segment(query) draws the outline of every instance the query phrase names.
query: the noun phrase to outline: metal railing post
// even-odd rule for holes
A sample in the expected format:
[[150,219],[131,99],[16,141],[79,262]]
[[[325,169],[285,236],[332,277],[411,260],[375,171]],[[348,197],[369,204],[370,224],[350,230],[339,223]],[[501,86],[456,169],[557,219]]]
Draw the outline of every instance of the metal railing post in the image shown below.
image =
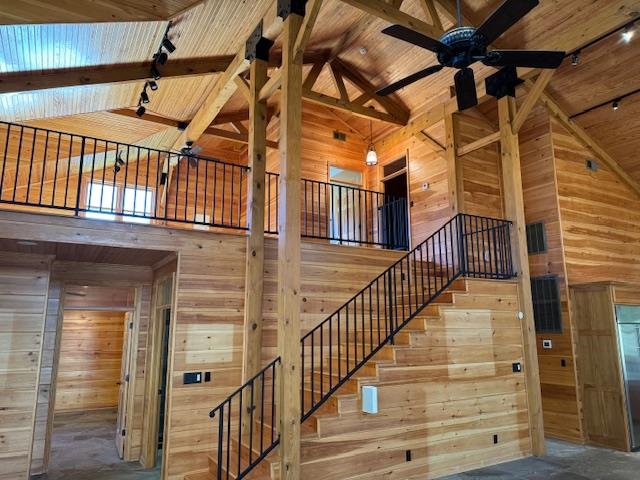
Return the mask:
[[[79,216],[80,209],[81,193],[82,181],[84,160],[85,146],[85,142],[86,138],[82,136],[79,168],[78,175],[78,179],[76,193],[76,200],[74,212],[75,216]],[[68,175],[71,172],[67,172]]]

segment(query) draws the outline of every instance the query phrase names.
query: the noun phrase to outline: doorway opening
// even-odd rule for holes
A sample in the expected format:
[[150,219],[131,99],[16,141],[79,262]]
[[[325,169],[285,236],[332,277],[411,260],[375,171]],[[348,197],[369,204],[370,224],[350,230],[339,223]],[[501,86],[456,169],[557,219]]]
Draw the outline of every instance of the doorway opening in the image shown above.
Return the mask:
[[384,203],[380,211],[380,221],[382,232],[383,243],[387,249],[399,250],[409,250],[409,223],[408,200],[408,180],[406,164],[406,156],[383,167],[383,183],[385,196]]

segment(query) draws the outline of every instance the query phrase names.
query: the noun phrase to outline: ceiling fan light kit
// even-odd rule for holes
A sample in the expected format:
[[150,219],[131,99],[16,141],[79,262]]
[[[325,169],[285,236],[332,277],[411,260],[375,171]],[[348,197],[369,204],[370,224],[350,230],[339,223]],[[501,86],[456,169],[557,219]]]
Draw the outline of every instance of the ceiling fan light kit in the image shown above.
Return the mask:
[[543,68],[555,69],[561,64],[565,56],[565,51],[490,50],[488,46],[539,4],[539,0],[507,0],[479,27],[462,26],[460,5],[458,1],[458,26],[446,32],[437,40],[400,25],[392,25],[384,29],[383,33],[436,53],[439,65],[430,66],[379,90],[378,95],[388,95],[408,85],[428,76],[436,73],[446,67],[458,69],[454,79],[459,111],[473,107],[478,104],[474,72],[470,66],[479,61],[488,66],[503,67],[500,71],[487,79],[487,93],[498,92],[496,96],[515,95],[515,87],[518,83],[516,67]]

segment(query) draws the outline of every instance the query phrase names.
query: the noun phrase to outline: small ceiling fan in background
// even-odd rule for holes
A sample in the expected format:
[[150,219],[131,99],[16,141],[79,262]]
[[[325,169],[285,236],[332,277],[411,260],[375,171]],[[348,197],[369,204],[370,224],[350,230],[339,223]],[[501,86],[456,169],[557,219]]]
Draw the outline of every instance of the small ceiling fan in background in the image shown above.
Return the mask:
[[377,91],[378,95],[385,96],[441,70],[446,66],[458,69],[454,77],[457,101],[459,110],[465,110],[478,104],[474,72],[469,66],[477,62],[481,62],[488,66],[505,67],[487,80],[487,92],[498,97],[513,93],[517,80],[516,67],[556,69],[566,56],[564,51],[488,50],[488,46],[539,4],[539,0],[507,0],[478,28],[462,25],[461,0],[457,0],[458,26],[446,32],[437,40],[400,25],[392,25],[381,31],[386,34],[436,53],[439,65],[430,66]]

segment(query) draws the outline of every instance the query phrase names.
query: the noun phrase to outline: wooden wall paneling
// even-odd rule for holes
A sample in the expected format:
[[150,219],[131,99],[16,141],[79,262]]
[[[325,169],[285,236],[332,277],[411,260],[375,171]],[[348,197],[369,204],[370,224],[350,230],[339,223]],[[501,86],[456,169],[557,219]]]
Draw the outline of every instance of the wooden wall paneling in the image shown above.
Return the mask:
[[52,278],[49,285],[43,343],[42,358],[38,388],[38,400],[36,412],[36,419],[33,442],[30,475],[36,475],[46,473],[49,459],[51,434],[53,425],[53,421],[55,390],[55,380],[57,373],[57,359],[64,304],[63,285],[58,281]]
[[[527,223],[544,222],[547,245],[547,252],[529,255],[529,268],[532,276],[557,275],[559,284],[562,318],[562,333],[540,333],[536,334],[539,367],[540,371],[545,435],[575,441],[584,441],[581,419],[580,393],[577,389],[575,361],[575,336],[574,327],[570,313],[568,283],[565,265],[562,228],[557,192],[556,166],[550,119],[543,107],[538,106],[532,112],[519,134],[522,171],[523,193],[525,204],[525,218]],[[552,341],[552,349],[541,348],[544,338]]]
[[64,312],[60,351],[60,356],[56,389],[55,412],[80,411],[102,408],[110,408],[118,406],[118,386],[123,344],[124,316],[122,312],[68,310]]
[[[487,465],[531,455],[524,374],[512,372],[512,363],[524,361],[521,326],[516,314],[519,308],[517,282],[467,280],[465,291],[454,293],[453,304],[432,308],[423,317],[419,315],[416,330],[395,341],[395,361],[379,364],[368,372],[367,384],[378,386],[378,414],[365,414],[360,411],[360,400],[350,401],[338,394],[340,414],[333,410],[315,416],[317,435],[304,437],[302,451],[302,477],[323,480],[342,478],[378,479],[383,478],[413,480],[438,477],[461,472],[480,464]],[[406,451],[410,451],[411,461],[407,461]],[[497,291],[502,301],[496,302]]]
[[50,270],[50,257],[33,255],[20,255],[2,252],[0,256],[0,423],[2,427],[2,434],[0,440],[0,478],[4,480],[28,479],[31,460],[39,392],[38,386],[41,370]]
[[593,284],[571,287],[571,305],[575,323],[578,329],[577,360],[580,385],[583,401],[584,428],[586,440],[590,443],[627,451],[630,449],[630,442],[628,421],[616,326],[614,303],[614,292],[611,284]]

